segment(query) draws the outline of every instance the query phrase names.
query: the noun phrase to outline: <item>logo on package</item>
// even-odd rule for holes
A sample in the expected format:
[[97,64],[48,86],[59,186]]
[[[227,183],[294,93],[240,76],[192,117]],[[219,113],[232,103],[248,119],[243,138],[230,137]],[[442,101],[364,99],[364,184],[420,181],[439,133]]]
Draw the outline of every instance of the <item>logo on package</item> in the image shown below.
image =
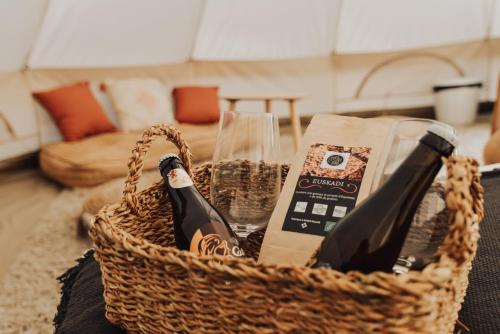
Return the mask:
[[338,155],[332,155],[327,158],[327,163],[332,166],[338,166],[343,163],[344,159],[342,156]]
[[321,162],[320,168],[330,169],[345,170],[347,166],[350,155],[350,153],[346,152],[336,152],[328,151],[330,152],[325,152],[322,163]]

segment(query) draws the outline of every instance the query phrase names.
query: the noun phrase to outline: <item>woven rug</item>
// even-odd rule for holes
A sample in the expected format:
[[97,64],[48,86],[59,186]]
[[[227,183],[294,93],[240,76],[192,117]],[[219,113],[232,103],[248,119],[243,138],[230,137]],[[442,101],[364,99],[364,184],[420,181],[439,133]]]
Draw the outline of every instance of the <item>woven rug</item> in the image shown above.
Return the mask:
[[[84,239],[77,237],[77,223],[83,210],[83,203],[88,197],[98,193],[104,193],[112,202],[119,201],[124,185],[125,178],[118,178],[93,188],[82,188],[70,189],[62,191],[51,204],[37,222],[33,222],[34,227],[31,231],[23,248],[0,281],[0,334],[34,333],[38,334],[53,333],[52,321],[60,300],[60,287],[56,278],[75,264],[75,260],[82,256],[85,250],[92,246],[90,239]],[[139,190],[146,188],[159,179],[159,173],[155,170],[144,172],[138,185]]]
[[27,238],[26,247],[19,253],[0,283],[0,333],[4,334],[25,333],[53,333],[52,321],[60,298],[59,287],[56,277],[60,275],[68,268],[74,264],[75,259],[79,258],[90,245],[89,241],[77,238],[76,222],[81,212],[82,203],[89,189],[63,190],[37,222],[33,222],[34,227]]

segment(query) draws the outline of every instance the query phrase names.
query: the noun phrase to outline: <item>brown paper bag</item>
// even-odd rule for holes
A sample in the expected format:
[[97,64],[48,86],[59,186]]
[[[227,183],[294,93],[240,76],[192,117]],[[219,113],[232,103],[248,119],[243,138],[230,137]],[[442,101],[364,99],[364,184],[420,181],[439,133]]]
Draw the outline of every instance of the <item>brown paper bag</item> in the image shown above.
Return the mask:
[[372,189],[376,189],[381,174],[380,169],[384,166],[383,161],[387,153],[386,147],[390,146],[392,128],[396,120],[383,118],[369,119],[330,115],[315,115],[312,120],[304,136],[301,147],[294,159],[278,201],[267,228],[259,258],[259,263],[274,264],[289,264],[304,265],[319,246],[323,238],[335,225],[343,217],[358,203],[367,197]]

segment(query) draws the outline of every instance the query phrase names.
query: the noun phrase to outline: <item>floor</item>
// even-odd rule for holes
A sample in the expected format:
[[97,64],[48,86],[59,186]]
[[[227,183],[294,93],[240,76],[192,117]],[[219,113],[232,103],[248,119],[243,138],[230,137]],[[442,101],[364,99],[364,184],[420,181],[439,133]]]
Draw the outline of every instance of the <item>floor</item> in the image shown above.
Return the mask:
[[[22,247],[30,247],[26,243],[24,236],[37,221],[37,219],[62,190],[60,186],[44,178],[38,170],[31,168],[0,171],[0,280],[17,253]],[[460,154],[472,156],[482,162],[482,148],[489,137],[489,117],[481,117],[476,124],[456,129],[461,142]],[[282,133],[282,143],[283,159],[289,161],[293,154],[293,150],[289,128],[283,128]]]

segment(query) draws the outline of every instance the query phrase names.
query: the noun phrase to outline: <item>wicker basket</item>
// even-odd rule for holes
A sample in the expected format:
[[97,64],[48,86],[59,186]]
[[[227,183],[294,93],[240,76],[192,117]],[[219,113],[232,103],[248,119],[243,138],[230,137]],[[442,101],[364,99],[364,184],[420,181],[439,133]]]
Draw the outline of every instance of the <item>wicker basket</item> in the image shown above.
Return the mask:
[[[101,267],[104,286],[107,318],[132,333],[308,333],[343,332],[418,333],[451,333],[467,286],[467,276],[477,247],[478,225],[483,215],[482,196],[477,163],[470,158],[454,157],[447,160],[448,178],[446,189],[446,202],[451,214],[450,232],[441,246],[439,261],[428,266],[421,272],[412,271],[400,276],[379,272],[366,275],[358,272],[341,273],[333,270],[308,268],[299,266],[268,266],[256,264],[261,238],[257,235],[242,246],[255,259],[239,259],[210,256],[201,257],[175,248],[170,204],[160,182],[141,192],[136,193],[136,185],[141,174],[144,156],[154,137],[164,136],[179,148],[181,157],[201,193],[208,197],[211,168],[210,163],[191,170],[189,149],[176,129],[168,126],[155,126],[145,132],[133,151],[129,163],[129,172],[121,203],[102,208],[90,233],[95,243],[96,257]],[[288,169],[285,165],[281,171],[285,177]]]

